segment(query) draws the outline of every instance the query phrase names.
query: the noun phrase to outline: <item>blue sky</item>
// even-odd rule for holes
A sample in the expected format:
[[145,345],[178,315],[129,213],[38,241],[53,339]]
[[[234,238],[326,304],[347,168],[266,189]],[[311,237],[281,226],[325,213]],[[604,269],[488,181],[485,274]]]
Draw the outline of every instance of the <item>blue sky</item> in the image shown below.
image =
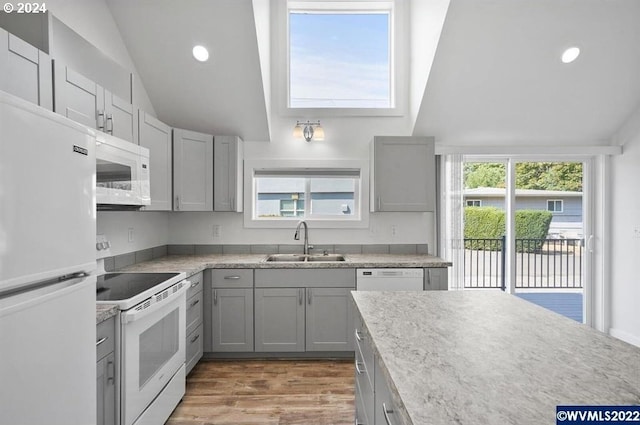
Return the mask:
[[[290,75],[291,107],[389,107],[389,48],[388,44],[389,14],[313,14],[291,13],[289,18],[290,38]],[[312,99],[316,105],[309,105],[305,99]]]

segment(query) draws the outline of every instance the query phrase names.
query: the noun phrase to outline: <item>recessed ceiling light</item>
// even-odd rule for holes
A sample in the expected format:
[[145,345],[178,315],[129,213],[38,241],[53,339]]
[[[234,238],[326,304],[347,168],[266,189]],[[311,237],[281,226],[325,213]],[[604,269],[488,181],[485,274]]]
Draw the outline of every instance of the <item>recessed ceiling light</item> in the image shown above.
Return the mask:
[[209,53],[207,49],[204,46],[200,45],[196,45],[195,47],[194,45],[192,52],[195,59],[201,62],[205,62],[207,61],[209,57]]
[[580,53],[580,49],[577,47],[570,47],[564,51],[561,58],[562,62],[566,64],[572,62],[578,57]]

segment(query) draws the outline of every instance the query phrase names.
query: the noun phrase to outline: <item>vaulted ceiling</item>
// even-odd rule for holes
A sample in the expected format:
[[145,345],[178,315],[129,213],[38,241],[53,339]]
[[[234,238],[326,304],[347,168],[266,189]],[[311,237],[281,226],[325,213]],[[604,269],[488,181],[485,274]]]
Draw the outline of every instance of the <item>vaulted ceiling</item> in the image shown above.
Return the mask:
[[[605,144],[640,103],[640,0],[451,0],[432,65],[410,69],[425,73],[416,79],[426,81],[426,85],[411,87],[419,108],[408,121],[407,134],[434,135],[442,144],[493,144],[508,143],[531,144]],[[254,8],[258,0],[139,0],[106,0],[159,117],[171,125],[220,134],[238,134],[246,140],[257,141],[269,140],[271,119],[269,89],[271,75],[258,47],[265,45]],[[209,46],[212,59],[204,64],[194,62],[190,49],[195,43]],[[582,53],[574,63],[563,65],[559,59],[563,49],[572,45],[580,46]],[[408,0],[409,5],[427,1],[441,4],[442,0]]]

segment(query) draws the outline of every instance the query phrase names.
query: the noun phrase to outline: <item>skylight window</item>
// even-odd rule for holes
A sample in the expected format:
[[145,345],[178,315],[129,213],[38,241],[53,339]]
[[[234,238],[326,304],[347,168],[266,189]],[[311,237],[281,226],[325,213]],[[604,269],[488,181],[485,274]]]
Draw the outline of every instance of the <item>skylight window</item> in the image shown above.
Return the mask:
[[288,103],[290,108],[370,108],[377,109],[394,107],[393,94],[391,36],[391,8],[366,9],[312,10],[291,7],[288,14],[289,24],[289,96]]

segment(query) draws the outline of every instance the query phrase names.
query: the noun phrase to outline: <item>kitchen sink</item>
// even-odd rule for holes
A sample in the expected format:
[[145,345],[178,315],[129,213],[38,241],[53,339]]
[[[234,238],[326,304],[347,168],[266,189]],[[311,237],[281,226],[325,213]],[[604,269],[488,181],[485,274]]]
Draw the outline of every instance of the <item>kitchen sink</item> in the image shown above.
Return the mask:
[[335,262],[346,261],[346,259],[343,255],[339,254],[328,254],[326,255],[320,254],[316,255],[310,255],[307,257],[307,261],[312,262]]
[[339,262],[346,261],[345,255],[339,254],[319,254],[315,255],[293,254],[271,254],[266,257],[263,261],[268,262]]
[[304,262],[308,256],[301,254],[271,254],[266,257],[263,261],[270,262]]

